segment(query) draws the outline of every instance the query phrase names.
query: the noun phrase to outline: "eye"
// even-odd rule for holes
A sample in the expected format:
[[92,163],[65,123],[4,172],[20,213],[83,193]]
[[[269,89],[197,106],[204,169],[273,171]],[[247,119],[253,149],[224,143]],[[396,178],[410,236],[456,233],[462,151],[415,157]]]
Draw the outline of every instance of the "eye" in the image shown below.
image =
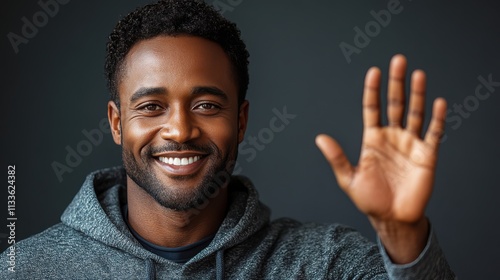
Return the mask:
[[195,106],[194,110],[196,110],[204,114],[214,114],[218,112],[221,108],[220,106],[212,103],[202,103]]
[[140,107],[139,109],[145,111],[151,112],[160,110],[162,108],[158,105],[154,104],[147,104],[145,105]]
[[204,103],[198,106],[198,107],[205,110],[208,110],[216,108],[216,105],[208,103]]

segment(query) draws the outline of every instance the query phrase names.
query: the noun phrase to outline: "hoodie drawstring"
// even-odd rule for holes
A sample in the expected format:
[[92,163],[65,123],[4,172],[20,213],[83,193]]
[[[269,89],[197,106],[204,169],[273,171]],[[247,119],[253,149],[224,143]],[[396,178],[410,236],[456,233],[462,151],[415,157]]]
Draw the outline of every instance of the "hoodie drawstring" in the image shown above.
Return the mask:
[[223,280],[224,278],[224,250],[220,249],[222,250],[217,251],[216,258],[216,279],[219,280]]
[[156,278],[156,273],[154,264],[153,260],[149,259],[147,259],[146,262],[146,269],[148,277],[147,279],[151,280],[155,280]]

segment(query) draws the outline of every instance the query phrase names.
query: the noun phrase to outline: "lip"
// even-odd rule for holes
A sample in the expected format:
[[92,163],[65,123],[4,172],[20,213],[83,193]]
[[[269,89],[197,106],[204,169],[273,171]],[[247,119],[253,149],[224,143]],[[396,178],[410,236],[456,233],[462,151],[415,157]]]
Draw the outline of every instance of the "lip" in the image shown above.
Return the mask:
[[[201,168],[207,161],[207,155],[197,152],[188,151],[184,152],[171,152],[154,155],[155,161],[161,168],[164,172],[171,176],[185,176],[192,175],[198,172]],[[190,164],[184,165],[176,165],[167,163],[160,160],[160,157],[171,158],[189,158],[200,157],[200,159]]]

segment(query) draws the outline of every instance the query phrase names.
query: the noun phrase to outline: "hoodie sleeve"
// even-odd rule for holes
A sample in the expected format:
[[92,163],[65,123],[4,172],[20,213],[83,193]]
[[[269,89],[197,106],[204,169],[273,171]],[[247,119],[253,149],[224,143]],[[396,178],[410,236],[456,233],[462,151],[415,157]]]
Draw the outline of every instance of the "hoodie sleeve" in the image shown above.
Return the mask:
[[457,279],[449,266],[441,249],[438,243],[437,238],[434,232],[431,228],[427,243],[423,251],[415,261],[407,264],[393,264],[379,238],[378,239],[378,245],[388,274],[390,279],[441,279],[450,280]]

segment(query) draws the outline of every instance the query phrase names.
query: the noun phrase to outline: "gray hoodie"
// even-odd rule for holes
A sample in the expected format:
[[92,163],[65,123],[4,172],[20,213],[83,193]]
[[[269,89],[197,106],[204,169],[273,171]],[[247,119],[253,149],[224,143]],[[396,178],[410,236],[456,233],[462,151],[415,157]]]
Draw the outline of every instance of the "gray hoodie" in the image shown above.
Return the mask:
[[407,265],[393,265],[381,247],[371,243],[353,229],[339,225],[303,224],[290,219],[281,219],[270,222],[270,210],[259,201],[257,192],[248,179],[234,176],[229,186],[230,194],[229,210],[213,241],[203,250],[185,264],[178,264],[163,258],[143,248],[130,232],[122,216],[122,210],[126,202],[125,171],[119,167],[94,172],[87,177],[80,191],[62,215],[62,222],[38,234],[16,244],[15,272],[8,272],[8,248],[1,256],[0,279],[238,279],[455,279],[432,233],[424,251],[415,262]]

